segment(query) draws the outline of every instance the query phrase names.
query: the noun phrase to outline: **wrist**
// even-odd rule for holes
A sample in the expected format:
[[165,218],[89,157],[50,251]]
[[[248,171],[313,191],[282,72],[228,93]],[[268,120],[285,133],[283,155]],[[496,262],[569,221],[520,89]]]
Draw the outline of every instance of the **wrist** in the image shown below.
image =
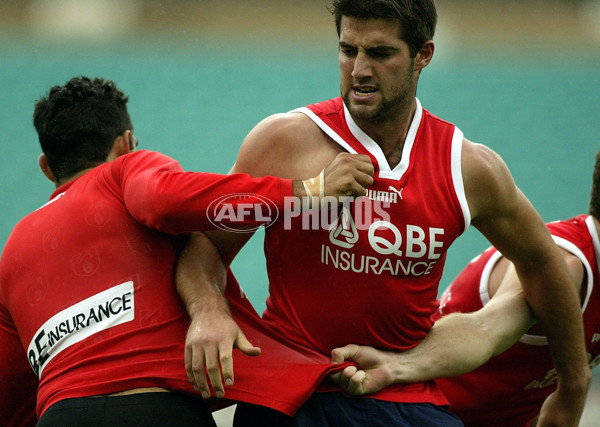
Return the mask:
[[386,367],[389,377],[389,385],[403,383],[407,383],[414,382],[413,378],[411,378],[411,372],[413,372],[414,364],[412,364],[410,360],[403,357],[402,352],[396,351],[386,351],[383,352],[382,365]]
[[188,315],[192,318],[200,318],[206,316],[210,316],[217,312],[225,313],[230,316],[229,307],[225,297],[221,295],[214,294],[212,295],[206,295],[201,298],[198,298],[188,303],[187,308]]
[[324,168],[320,173],[320,174],[313,178],[302,181],[303,185],[308,201],[308,207],[313,208],[323,200],[324,196]]
[[301,201],[302,210],[311,209],[320,206],[321,201],[325,198],[324,175],[324,168],[316,177],[304,180],[296,180],[292,181],[293,195]]

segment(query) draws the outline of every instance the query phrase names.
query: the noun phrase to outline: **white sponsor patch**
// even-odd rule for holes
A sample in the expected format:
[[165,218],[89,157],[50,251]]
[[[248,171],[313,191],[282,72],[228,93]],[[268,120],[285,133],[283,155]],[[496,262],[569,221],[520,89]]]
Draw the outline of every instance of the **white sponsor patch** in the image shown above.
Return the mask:
[[39,379],[44,368],[49,361],[63,350],[76,343],[99,332],[134,319],[134,285],[132,281],[128,281],[86,299],[56,314],[41,326],[34,336],[28,347],[28,360]]

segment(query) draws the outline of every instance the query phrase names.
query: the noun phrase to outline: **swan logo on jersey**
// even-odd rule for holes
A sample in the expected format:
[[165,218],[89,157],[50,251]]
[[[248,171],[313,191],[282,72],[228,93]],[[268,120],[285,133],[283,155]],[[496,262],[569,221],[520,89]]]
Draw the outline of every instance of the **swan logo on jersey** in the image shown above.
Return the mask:
[[27,351],[29,362],[36,375],[40,378],[44,368],[50,360],[62,351],[75,344],[95,334],[113,327],[134,320],[134,283],[129,281],[92,296],[56,314],[43,324],[34,335]]
[[85,250],[78,253],[71,258],[71,263],[72,269],[75,274],[79,276],[90,276],[95,273],[101,264],[100,257],[96,249],[94,248],[90,248]]
[[596,343],[596,342],[600,341],[600,334],[596,333],[595,332],[592,338],[592,343]]
[[337,222],[333,224],[329,234],[329,238],[332,243],[336,245],[347,249],[352,248],[359,238],[358,231],[350,211],[345,207],[343,207]]
[[[218,228],[230,231],[242,233],[250,233],[256,231],[262,224],[266,227],[270,226],[279,216],[279,211],[276,204],[266,197],[260,195],[247,193],[236,193],[219,197],[211,203],[207,209],[207,216],[210,222]],[[248,223],[257,225],[245,226]]]

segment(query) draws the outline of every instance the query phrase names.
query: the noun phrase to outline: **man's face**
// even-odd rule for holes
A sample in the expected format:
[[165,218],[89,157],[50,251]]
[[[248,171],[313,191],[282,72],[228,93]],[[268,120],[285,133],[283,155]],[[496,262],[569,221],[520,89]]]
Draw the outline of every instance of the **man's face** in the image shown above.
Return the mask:
[[416,93],[417,74],[414,68],[414,59],[410,57],[410,52],[407,43],[400,39],[400,23],[376,19],[360,19],[343,16],[340,28],[339,57],[341,80],[341,92],[345,103],[354,119],[371,122],[395,118],[396,113],[411,102]]

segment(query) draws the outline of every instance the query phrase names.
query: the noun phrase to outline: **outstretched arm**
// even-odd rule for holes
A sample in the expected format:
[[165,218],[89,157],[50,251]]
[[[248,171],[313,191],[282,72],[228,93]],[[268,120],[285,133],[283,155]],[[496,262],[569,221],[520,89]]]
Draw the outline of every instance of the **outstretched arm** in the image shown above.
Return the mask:
[[[325,197],[340,198],[365,196],[367,187],[373,183],[373,166],[369,157],[365,155],[341,153],[324,168],[299,177],[281,178],[273,175],[254,176],[234,168],[229,175],[199,172],[184,172],[177,162],[161,154],[146,151],[120,157],[117,161],[111,163],[111,176],[122,190],[124,202],[130,214],[139,222],[146,226],[168,234],[185,234],[198,231],[214,230],[225,226],[230,229],[269,224],[274,218],[251,206],[262,206],[265,198],[280,211],[288,209],[292,198],[316,197],[321,200]],[[232,197],[241,193],[245,197]]]
[[484,364],[490,357],[502,353],[516,342],[534,322],[533,316],[524,298],[518,278],[513,269],[508,270],[496,294],[482,309],[471,313],[452,313],[438,320],[424,340],[415,347],[402,353],[382,350],[352,344],[332,351],[332,362],[337,363],[347,360],[355,362],[358,368],[352,366],[339,373],[333,374],[330,378],[349,394],[356,395],[370,394],[394,383],[404,383],[428,381],[436,378],[456,376],[470,371]]

